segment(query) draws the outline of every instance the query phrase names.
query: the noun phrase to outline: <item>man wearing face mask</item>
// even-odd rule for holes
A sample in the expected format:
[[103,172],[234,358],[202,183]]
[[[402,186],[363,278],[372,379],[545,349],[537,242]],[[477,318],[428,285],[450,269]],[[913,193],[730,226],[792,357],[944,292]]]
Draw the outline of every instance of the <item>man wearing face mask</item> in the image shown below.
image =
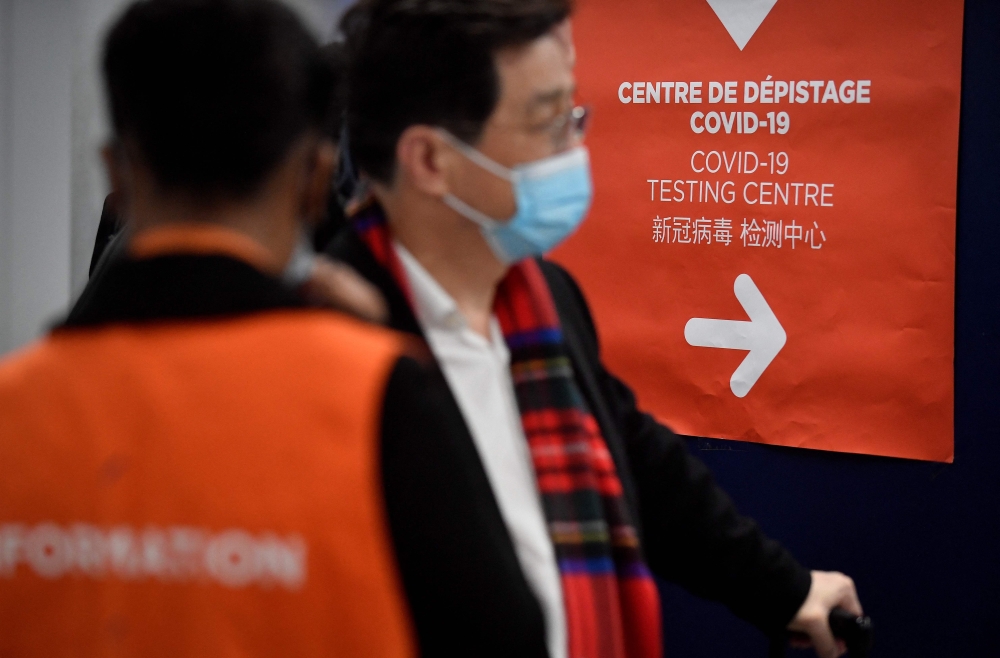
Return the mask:
[[380,288],[388,301],[392,327],[424,337],[441,367],[453,397],[457,429],[448,446],[398,445],[385,448],[384,483],[393,538],[422,649],[426,655],[543,656],[554,658],[660,657],[660,606],[652,573],[723,603],[767,633],[805,632],[822,658],[842,653],[825,619],[835,606],[862,613],[852,581],[842,574],[807,571],[736,508],[676,436],[638,408],[631,390],[602,366],[595,327],[580,289],[567,272],[540,257],[571,234],[583,220],[593,195],[587,150],[581,141],[588,111],[575,105],[569,0],[364,0],[343,18],[350,60],[348,124],[352,158],[371,186],[372,200],[328,249]]

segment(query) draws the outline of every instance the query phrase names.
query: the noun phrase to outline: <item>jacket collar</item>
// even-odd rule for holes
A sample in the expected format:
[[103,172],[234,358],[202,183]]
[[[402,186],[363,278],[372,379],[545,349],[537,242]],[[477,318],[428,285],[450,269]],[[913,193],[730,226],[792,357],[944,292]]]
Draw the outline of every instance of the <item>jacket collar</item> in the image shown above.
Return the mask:
[[192,255],[210,255],[227,256],[244,262],[267,274],[276,276],[282,271],[282,266],[266,248],[244,233],[222,226],[192,222],[172,224],[148,229],[132,237],[128,244],[128,252],[133,258],[142,259],[173,254]]
[[352,227],[347,227],[339,232],[326,250],[327,255],[354,268],[356,272],[372,284],[383,294],[389,308],[389,327],[395,330],[425,339],[423,332],[406,295],[393,278],[390,272],[379,263],[368,247]]
[[264,248],[237,232],[216,227],[183,225],[149,231],[133,238],[125,255],[114,262],[88,285],[88,289],[57,329],[100,326],[111,323],[133,323],[230,317],[271,310],[301,308],[307,306],[298,296],[271,273],[279,269]]

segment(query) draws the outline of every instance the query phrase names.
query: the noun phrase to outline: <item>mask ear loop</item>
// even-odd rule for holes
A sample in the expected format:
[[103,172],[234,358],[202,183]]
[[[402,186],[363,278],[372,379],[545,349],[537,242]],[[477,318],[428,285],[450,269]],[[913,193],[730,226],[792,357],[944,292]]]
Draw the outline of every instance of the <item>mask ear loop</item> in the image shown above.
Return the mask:
[[453,135],[445,129],[441,128],[437,131],[442,138],[471,161],[482,168],[498,177],[513,183],[518,179],[517,172],[510,169],[496,162],[473,147]]
[[503,245],[494,234],[494,231],[501,227],[503,223],[483,213],[452,194],[447,194],[442,199],[445,204],[453,210],[478,226],[481,234],[499,260],[506,264],[513,262]]
[[463,201],[453,194],[448,194],[443,197],[442,201],[449,207],[484,229],[493,229],[502,225],[502,222],[482,212]]
[[[482,235],[498,258],[507,265],[513,261],[493,232],[504,223],[487,215],[454,195],[449,193],[442,198],[443,202],[453,210],[479,226]],[[516,172],[510,170],[489,158],[442,128],[438,130],[442,138],[476,165],[501,178],[515,184],[517,177]]]

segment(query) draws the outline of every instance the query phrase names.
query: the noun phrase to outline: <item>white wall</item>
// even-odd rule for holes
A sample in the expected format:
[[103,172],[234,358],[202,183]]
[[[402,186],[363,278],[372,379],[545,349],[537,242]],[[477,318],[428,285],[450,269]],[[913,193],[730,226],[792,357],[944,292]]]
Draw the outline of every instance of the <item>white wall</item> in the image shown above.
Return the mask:
[[13,347],[30,340],[44,323],[57,316],[70,299],[70,180],[72,21],[71,0],[6,0],[3,7],[2,46],[4,63],[2,98],[3,193],[0,211],[4,293],[0,310],[4,347]]
[[[98,65],[104,31],[129,0],[0,0],[0,354],[23,345],[42,333],[52,321],[58,319],[85,284],[100,212],[107,186],[97,153],[108,132]],[[298,9],[320,38],[331,38],[337,17],[352,0],[285,0]]]
[[7,106],[9,98],[7,81],[9,77],[8,71],[10,43],[10,3],[5,0],[0,0],[0,354],[8,346],[12,344],[10,337],[10,316],[9,312],[11,288],[9,275],[8,238],[8,200],[7,185],[9,168],[7,164],[9,150],[6,127],[8,123],[9,112]]

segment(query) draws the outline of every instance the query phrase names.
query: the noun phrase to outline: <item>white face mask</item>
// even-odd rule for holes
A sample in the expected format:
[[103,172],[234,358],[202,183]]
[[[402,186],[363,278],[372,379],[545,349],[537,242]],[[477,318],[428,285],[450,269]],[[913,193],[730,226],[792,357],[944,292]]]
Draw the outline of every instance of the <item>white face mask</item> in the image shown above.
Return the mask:
[[517,209],[514,216],[507,220],[499,220],[488,216],[452,194],[444,195],[444,203],[463,216],[477,224],[492,251],[502,263],[511,264],[528,257],[543,255],[565,240],[579,227],[591,205],[593,191],[588,150],[582,145],[559,154],[508,169],[442,129],[444,138],[470,160],[487,171],[512,183]]
[[294,250],[282,274],[282,280],[292,288],[297,288],[307,282],[312,276],[316,261],[316,255],[306,231],[302,230]]

